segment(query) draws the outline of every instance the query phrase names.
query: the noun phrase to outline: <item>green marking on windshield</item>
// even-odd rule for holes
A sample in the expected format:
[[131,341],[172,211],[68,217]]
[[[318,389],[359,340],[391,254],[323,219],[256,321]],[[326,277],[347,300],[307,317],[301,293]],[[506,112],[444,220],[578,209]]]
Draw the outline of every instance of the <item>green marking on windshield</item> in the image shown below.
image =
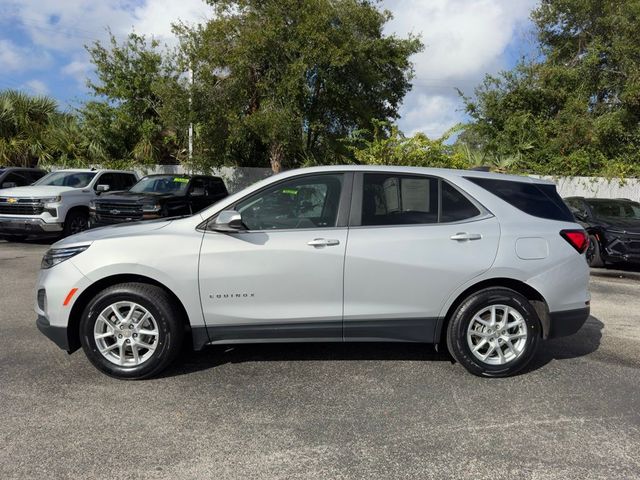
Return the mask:
[[189,179],[188,178],[178,177],[174,177],[173,180],[173,182],[182,183],[188,183],[189,181]]
[[287,188],[282,190],[282,193],[292,195],[297,195],[298,191],[294,189]]

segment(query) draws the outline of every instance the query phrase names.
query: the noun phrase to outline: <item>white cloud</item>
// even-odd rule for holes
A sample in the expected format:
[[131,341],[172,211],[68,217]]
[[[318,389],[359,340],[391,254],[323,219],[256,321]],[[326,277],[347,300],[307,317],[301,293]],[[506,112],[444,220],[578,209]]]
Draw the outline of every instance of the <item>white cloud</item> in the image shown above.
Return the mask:
[[143,2],[132,0],[123,0],[116,2],[88,0],[6,0],[8,16],[17,20],[34,43],[49,50],[72,52],[82,51],[85,45],[97,40],[103,41],[108,38],[107,29],[111,30],[117,37],[122,37],[133,29],[137,32],[168,41],[172,40],[171,24],[179,19],[189,23],[199,22],[211,16],[212,8],[202,0],[147,0]]
[[386,32],[405,36],[409,33],[418,34],[425,45],[425,50],[414,57],[415,69],[414,89],[406,98],[401,110],[402,118],[399,125],[407,132],[423,131],[430,136],[437,136],[455,124],[463,120],[462,105],[454,88],[459,88],[470,93],[486,73],[494,73],[505,67],[504,53],[521,26],[528,20],[529,13],[538,1],[531,0],[384,0],[384,6],[393,12],[394,18],[386,27]]
[[73,60],[60,69],[62,74],[73,77],[77,81],[79,85],[84,86],[86,82],[88,76],[92,70],[93,66],[89,61],[83,60]]
[[41,51],[37,51],[31,48],[18,45],[10,40],[4,39],[0,39],[0,70],[8,72],[19,72],[31,69],[42,69],[49,65],[50,59],[48,55]]
[[152,35],[156,38],[169,42],[173,39],[173,35],[171,31],[171,24],[176,22],[179,19],[187,23],[205,23],[207,19],[212,16],[212,8],[202,0],[149,0],[142,6],[135,9],[134,14],[135,21],[132,25],[138,33]]
[[33,79],[25,83],[25,87],[33,93],[39,95],[45,95],[49,93],[49,89],[47,85],[41,80]]

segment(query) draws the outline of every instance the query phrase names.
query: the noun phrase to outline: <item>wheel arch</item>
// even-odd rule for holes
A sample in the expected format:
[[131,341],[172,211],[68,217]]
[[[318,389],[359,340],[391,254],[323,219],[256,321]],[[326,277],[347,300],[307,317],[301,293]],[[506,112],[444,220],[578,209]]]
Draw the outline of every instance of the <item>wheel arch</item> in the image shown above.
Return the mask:
[[84,205],[76,205],[74,206],[69,208],[66,212],[65,217],[65,222],[67,217],[70,213],[77,212],[81,212],[86,214],[89,215],[89,210],[88,206]]
[[163,289],[170,297],[181,312],[186,334],[187,334],[195,348],[201,347],[192,336],[190,320],[187,311],[182,302],[174,292],[165,285],[147,276],[136,274],[118,274],[105,277],[95,282],[88,287],[81,293],[72,306],[67,327],[67,335],[68,339],[69,353],[72,353],[80,348],[80,336],[79,331],[82,314],[91,300],[99,292],[111,286],[122,283],[128,283],[133,282],[154,285]]
[[448,309],[446,315],[439,320],[436,330],[435,343],[442,343],[445,339],[447,326],[454,312],[463,301],[471,295],[483,289],[494,287],[501,287],[510,289],[519,293],[529,300],[538,315],[542,329],[542,337],[547,338],[550,331],[550,318],[548,305],[541,293],[529,285],[519,280],[502,277],[483,280],[469,287],[459,294],[451,304]]

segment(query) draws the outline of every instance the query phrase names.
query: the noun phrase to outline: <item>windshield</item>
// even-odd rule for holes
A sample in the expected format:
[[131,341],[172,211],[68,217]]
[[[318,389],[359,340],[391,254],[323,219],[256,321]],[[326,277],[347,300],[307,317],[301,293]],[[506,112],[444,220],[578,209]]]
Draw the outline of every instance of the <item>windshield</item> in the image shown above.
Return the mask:
[[589,204],[593,212],[596,217],[620,218],[629,219],[636,219],[640,220],[640,203],[629,201],[604,200],[602,201],[591,201]]
[[188,177],[170,175],[154,176],[156,175],[143,178],[128,191],[135,193],[164,193],[177,194],[186,192],[189,181]]
[[87,187],[95,176],[97,172],[77,172],[60,171],[54,172],[48,174],[33,184],[40,186],[62,186],[76,188],[83,188]]

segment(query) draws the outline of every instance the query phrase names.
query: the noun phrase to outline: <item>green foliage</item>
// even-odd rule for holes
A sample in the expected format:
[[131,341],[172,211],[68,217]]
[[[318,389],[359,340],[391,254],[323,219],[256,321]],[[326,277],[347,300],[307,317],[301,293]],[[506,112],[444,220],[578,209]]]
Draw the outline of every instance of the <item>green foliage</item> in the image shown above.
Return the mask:
[[105,46],[98,42],[87,48],[96,70],[97,81],[87,82],[96,99],[86,103],[81,110],[83,127],[110,160],[124,160],[137,164],[178,163],[185,139],[184,134],[178,135],[175,128],[162,116],[165,99],[172,98],[179,89],[179,73],[169,54],[164,56],[157,41],[147,41],[144,36],[131,33],[124,42],[120,43],[111,35],[109,45]]
[[553,175],[640,175],[640,166],[637,160],[640,150],[640,0],[624,0],[612,2],[601,0],[543,0],[531,15],[537,29],[542,55],[540,59],[520,62],[515,68],[496,77],[488,76],[476,90],[475,100],[465,96],[466,108],[473,121],[469,128],[469,136],[474,138],[476,147],[491,155],[516,157],[516,170]]
[[350,138],[348,143],[357,163],[376,165],[393,165],[448,168],[465,168],[469,166],[466,158],[454,146],[447,144],[447,140],[460,129],[458,125],[437,139],[432,140],[422,133],[418,133],[408,138],[394,125],[388,122],[374,121],[372,135],[367,131],[358,131]]
[[34,166],[39,160],[46,159],[47,151],[44,145],[44,136],[54,121],[57,113],[57,105],[55,101],[43,96],[32,97],[20,92],[8,90],[0,92],[0,164],[18,166]]
[[398,117],[398,108],[410,85],[412,66],[408,58],[423,47],[416,38],[401,39],[383,34],[383,28],[391,14],[379,10],[367,0],[209,0],[216,14],[208,23],[194,28],[180,25],[175,28],[181,39],[184,69],[191,68],[194,72],[192,120],[197,124],[199,154],[218,162],[248,166],[271,166],[274,171],[299,165],[312,158],[325,163],[348,159],[350,152],[341,140],[369,125],[373,118],[392,120]]

